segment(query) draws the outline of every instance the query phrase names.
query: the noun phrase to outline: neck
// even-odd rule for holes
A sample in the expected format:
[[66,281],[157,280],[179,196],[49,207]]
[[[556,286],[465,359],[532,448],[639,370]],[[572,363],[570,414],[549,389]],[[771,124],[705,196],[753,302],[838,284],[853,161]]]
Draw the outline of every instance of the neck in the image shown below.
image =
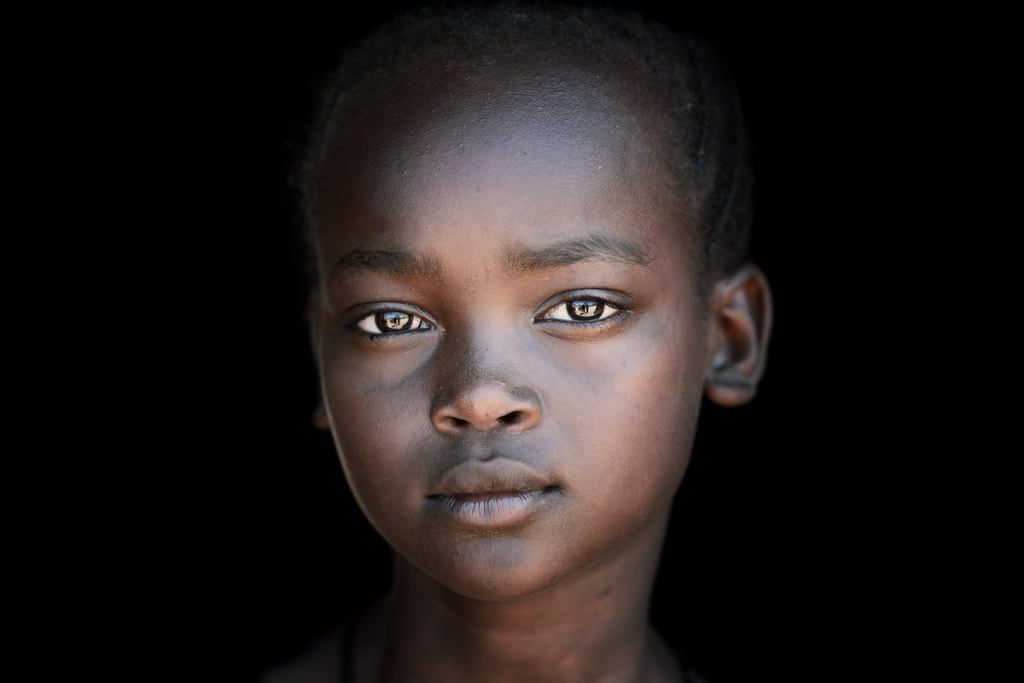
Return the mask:
[[583,571],[560,584],[539,593],[512,600],[484,601],[464,597],[445,588],[402,559],[397,559],[394,591],[371,611],[356,638],[356,682],[467,681],[494,683],[528,680],[539,683],[580,681],[627,682],[679,680],[679,673],[673,658],[649,625],[648,606],[664,530],[651,542],[641,542],[609,561]]

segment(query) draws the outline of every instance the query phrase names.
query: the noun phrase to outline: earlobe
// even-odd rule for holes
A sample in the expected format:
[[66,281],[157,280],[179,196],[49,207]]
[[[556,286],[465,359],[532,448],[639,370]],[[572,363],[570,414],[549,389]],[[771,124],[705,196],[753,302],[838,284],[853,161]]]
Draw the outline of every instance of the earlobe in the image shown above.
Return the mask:
[[748,264],[717,282],[713,291],[710,326],[713,354],[705,385],[705,392],[709,399],[720,405],[729,407],[741,405],[753,399],[764,369],[772,323],[772,306],[771,293],[765,276],[757,266]]

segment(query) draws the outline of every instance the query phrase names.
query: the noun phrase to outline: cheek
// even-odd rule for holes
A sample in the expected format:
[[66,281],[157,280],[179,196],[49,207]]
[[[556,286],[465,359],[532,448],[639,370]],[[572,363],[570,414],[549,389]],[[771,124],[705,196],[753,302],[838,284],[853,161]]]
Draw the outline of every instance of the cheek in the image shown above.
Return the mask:
[[[561,397],[570,407],[566,414],[574,421],[573,432],[579,440],[586,440],[573,480],[587,483],[588,493],[595,501],[614,499],[626,501],[620,512],[626,518],[632,516],[648,517],[662,510],[669,504],[685,472],[699,414],[704,379],[701,358],[704,351],[702,331],[687,324],[661,325],[655,321],[630,336],[629,343],[601,363],[578,374],[579,382],[566,382]],[[599,505],[595,503],[590,509],[604,513],[609,504]]]
[[331,429],[344,472],[356,499],[364,513],[381,534],[390,540],[389,528],[393,527],[396,520],[389,519],[402,509],[401,495],[408,495],[412,488],[406,482],[416,481],[422,459],[416,457],[416,444],[424,441],[423,423],[428,422],[419,415],[421,402],[417,400],[415,392],[405,391],[390,384],[359,383],[352,374],[337,372],[323,378],[325,402],[331,422]]

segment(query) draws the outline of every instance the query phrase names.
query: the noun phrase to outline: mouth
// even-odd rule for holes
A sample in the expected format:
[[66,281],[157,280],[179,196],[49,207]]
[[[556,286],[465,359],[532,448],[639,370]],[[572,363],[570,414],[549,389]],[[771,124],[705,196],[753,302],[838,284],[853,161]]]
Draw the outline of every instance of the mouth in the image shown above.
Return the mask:
[[427,500],[438,506],[440,510],[458,526],[477,529],[490,529],[507,528],[524,523],[541,505],[546,497],[557,490],[555,486],[525,492],[493,491],[471,494],[429,496]]
[[559,487],[524,464],[502,458],[488,461],[467,461],[457,466],[444,475],[433,493],[427,496],[427,502],[456,525],[472,529],[494,529],[511,527],[524,523],[547,502],[548,498],[559,491]]

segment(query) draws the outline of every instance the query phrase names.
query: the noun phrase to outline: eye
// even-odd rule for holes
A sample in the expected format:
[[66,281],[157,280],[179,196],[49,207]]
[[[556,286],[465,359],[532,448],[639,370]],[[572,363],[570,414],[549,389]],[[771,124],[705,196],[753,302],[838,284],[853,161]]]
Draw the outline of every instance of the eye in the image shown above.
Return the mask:
[[588,322],[604,320],[613,316],[621,310],[607,302],[589,298],[580,298],[559,303],[546,312],[541,319],[546,320],[555,320],[571,322]]
[[372,335],[384,335],[430,329],[430,325],[420,316],[403,311],[393,310],[373,312],[365,316],[356,323],[356,327]]

